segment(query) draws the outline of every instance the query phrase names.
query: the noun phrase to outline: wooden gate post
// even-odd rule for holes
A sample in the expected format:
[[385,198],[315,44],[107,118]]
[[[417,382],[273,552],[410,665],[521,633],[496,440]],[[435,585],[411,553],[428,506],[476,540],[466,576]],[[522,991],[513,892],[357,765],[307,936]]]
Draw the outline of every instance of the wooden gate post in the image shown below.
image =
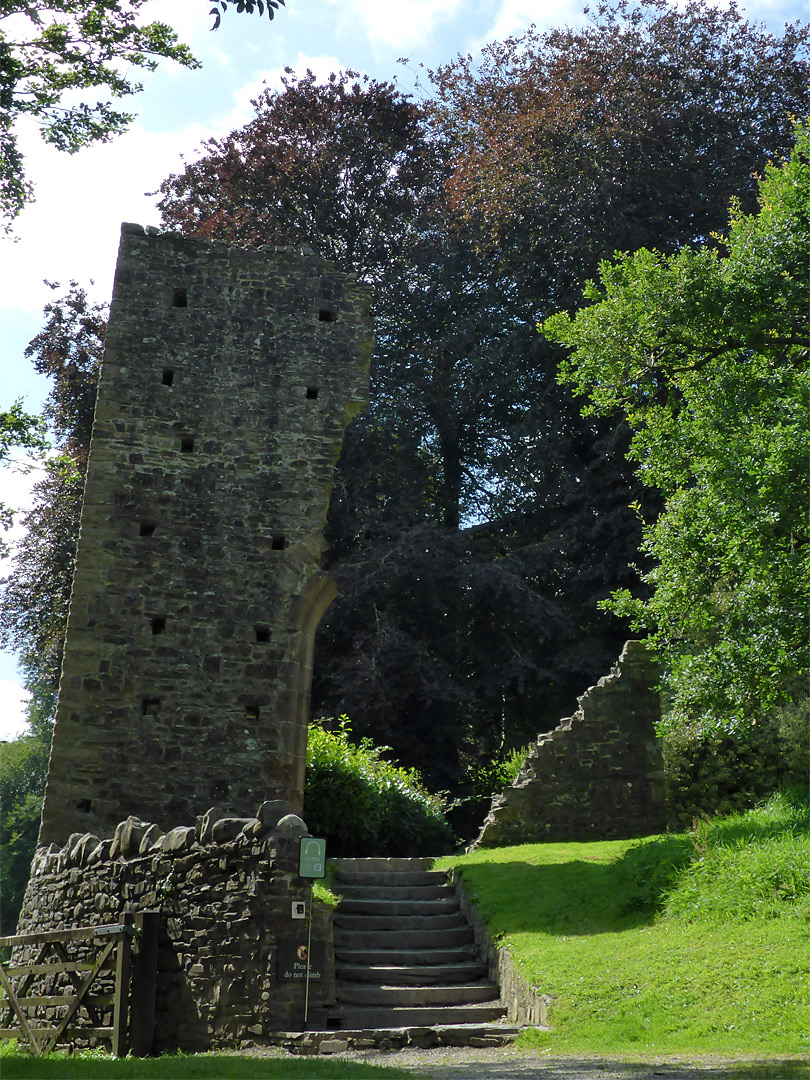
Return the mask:
[[139,945],[133,965],[130,1022],[130,1044],[132,1054],[137,1057],[145,1057],[151,1054],[154,1040],[155,1006],[159,939],[161,920],[161,913],[155,909],[138,913],[135,917],[135,924],[139,939]]
[[133,918],[131,912],[121,915],[122,933],[117,946],[115,976],[112,1052],[115,1057],[125,1057],[129,1048],[129,1021],[128,1012],[131,969]]

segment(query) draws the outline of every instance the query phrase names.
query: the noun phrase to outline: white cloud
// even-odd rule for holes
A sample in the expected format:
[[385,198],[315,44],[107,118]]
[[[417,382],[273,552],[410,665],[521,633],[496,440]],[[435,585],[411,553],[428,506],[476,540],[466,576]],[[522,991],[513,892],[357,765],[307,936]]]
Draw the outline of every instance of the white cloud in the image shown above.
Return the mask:
[[343,0],[331,0],[336,4],[340,4],[342,21],[346,24],[360,22],[364,24],[357,35],[365,35],[372,47],[382,45],[411,49],[430,39],[439,25],[453,18],[462,9],[462,0],[387,0],[352,0],[348,3]]
[[582,4],[573,0],[503,0],[491,27],[487,32],[485,41],[502,40],[508,36],[522,34],[532,23],[541,29],[568,24],[579,25],[583,22]]
[[124,136],[107,145],[94,146],[70,157],[42,143],[33,125],[20,124],[20,142],[28,162],[30,175],[36,178],[36,201],[23,211],[15,226],[21,241],[0,240],[0,292],[5,307],[37,312],[52,295],[41,282],[45,278],[66,284],[72,278],[85,285],[94,279],[96,297],[107,300],[110,296],[121,221],[154,224],[158,219],[154,198],[147,196],[171,170],[179,168],[181,151],[190,151],[210,132],[197,124],[180,132],[157,134],[146,132],[136,125]]
[[0,679],[0,741],[9,741],[15,739],[24,732],[26,725],[26,705],[31,695],[15,682],[7,679]]

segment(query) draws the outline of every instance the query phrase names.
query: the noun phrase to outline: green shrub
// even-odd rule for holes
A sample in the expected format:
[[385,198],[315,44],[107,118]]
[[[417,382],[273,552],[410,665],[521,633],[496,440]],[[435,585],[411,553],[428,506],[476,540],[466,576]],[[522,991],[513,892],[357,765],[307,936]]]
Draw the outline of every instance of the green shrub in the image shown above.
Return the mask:
[[445,818],[446,805],[443,797],[427,792],[415,771],[400,767],[382,757],[389,747],[375,747],[366,737],[357,744],[351,743],[348,718],[342,715],[333,731],[326,726],[335,722],[325,718],[310,725],[307,752],[307,773],[304,802],[304,817],[312,833],[326,838],[329,854],[340,856],[404,856],[437,855],[453,850],[455,838]]
[[777,709],[752,726],[733,731],[706,730],[700,727],[670,731],[664,734],[664,753],[670,826],[676,828],[687,828],[700,817],[733,814],[749,809],[781,788],[792,785],[806,788],[810,769],[810,702],[806,697],[801,703]]

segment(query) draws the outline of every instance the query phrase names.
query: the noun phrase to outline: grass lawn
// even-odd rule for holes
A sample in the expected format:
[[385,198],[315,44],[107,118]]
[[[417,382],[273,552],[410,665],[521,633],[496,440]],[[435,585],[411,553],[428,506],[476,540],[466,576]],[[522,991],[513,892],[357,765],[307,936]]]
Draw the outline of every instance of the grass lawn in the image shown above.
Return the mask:
[[757,811],[701,825],[696,832],[637,841],[530,845],[482,851],[442,860],[441,866],[456,865],[494,935],[507,946],[529,982],[551,997],[550,1032],[532,1031],[521,1037],[524,1043],[557,1054],[680,1054],[785,1056],[810,1054],[810,834],[806,802],[778,797]]
[[397,1068],[320,1058],[252,1058],[239,1055],[218,1054],[172,1055],[148,1059],[114,1059],[107,1057],[78,1055],[73,1057],[52,1055],[45,1059],[16,1054],[2,1053],[0,1057],[0,1077],[6,1080],[123,1080],[134,1078],[176,1080],[353,1080],[363,1078],[390,1080],[413,1076],[412,1072]]

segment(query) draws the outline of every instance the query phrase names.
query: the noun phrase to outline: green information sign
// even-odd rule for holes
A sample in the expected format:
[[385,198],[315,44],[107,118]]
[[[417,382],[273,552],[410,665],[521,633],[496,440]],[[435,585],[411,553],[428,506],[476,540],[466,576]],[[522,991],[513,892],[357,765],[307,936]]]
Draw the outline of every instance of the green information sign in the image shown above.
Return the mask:
[[299,876],[306,878],[324,878],[326,858],[325,853],[326,843],[325,839],[321,839],[303,836],[300,840],[299,859]]

